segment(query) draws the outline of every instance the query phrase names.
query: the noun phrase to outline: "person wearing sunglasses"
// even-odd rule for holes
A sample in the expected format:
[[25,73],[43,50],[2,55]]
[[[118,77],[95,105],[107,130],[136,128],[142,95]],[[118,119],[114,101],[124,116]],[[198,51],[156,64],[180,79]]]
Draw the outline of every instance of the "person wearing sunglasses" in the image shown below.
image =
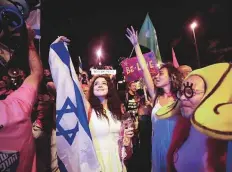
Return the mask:
[[171,145],[169,149],[167,158],[168,164],[168,172],[176,172],[174,171],[182,172],[215,172],[219,171],[222,172],[226,171],[226,160],[228,141],[232,139],[232,118],[231,114],[232,106],[232,64],[226,63],[219,63],[202,68],[194,71],[189,74],[183,83],[181,89],[178,91],[177,96],[178,100],[174,103],[157,112],[156,116],[163,118],[163,117],[179,110],[182,116],[178,120],[174,130]]

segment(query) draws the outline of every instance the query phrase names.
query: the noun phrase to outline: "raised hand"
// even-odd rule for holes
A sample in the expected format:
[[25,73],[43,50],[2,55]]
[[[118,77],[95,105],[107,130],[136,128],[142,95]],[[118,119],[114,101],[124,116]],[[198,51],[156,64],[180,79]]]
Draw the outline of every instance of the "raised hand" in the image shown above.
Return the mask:
[[133,46],[136,46],[138,43],[138,35],[137,30],[136,32],[132,26],[131,25],[131,29],[127,28],[126,32],[127,31],[126,37],[129,39]]
[[28,33],[28,40],[29,42],[33,41],[35,36],[35,31],[30,27],[32,26],[26,25]]
[[26,25],[28,34],[28,41],[29,49],[31,49],[35,50],[34,39],[35,35],[35,31],[30,27],[32,26]]

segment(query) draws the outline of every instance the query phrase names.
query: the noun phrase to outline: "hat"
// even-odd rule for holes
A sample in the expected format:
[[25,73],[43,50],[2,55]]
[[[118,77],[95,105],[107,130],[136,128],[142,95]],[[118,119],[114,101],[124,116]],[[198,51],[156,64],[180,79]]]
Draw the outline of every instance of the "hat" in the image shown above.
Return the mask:
[[219,63],[217,64],[211,65],[207,67],[193,71],[188,77],[193,75],[197,75],[201,77],[205,81],[206,87],[206,91],[199,106],[196,109],[191,119],[192,124],[196,129],[205,134],[216,139],[232,140],[232,64],[226,63]]
[[[200,76],[204,81],[206,85],[206,91],[203,97],[201,102],[193,114],[191,120],[192,125],[199,131],[207,135],[216,139],[228,140],[232,140],[232,64],[226,63],[220,63],[212,65],[193,71],[189,74],[186,79],[194,75]],[[179,100],[163,107],[156,113],[156,116],[161,119],[170,117],[178,113],[179,105]]]

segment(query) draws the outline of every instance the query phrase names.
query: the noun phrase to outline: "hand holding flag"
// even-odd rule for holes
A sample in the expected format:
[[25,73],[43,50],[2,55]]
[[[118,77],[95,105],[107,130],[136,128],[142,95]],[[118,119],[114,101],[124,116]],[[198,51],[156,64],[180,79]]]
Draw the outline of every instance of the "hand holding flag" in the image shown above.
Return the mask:
[[87,110],[85,102],[85,97],[82,91],[80,82],[79,82],[68,50],[67,43],[71,41],[64,36],[60,36],[50,45],[49,59],[49,63],[52,75],[53,80],[56,87],[57,94],[56,101],[56,140],[57,152],[59,163],[59,167],[60,171],[65,172],[86,172],[84,171],[93,172],[100,171],[100,167],[98,162],[94,148],[90,131],[88,124],[87,114]]
[[40,2],[39,4],[35,6],[35,9],[31,11],[26,21],[27,24],[31,26],[31,27],[35,32],[35,39],[41,39],[40,32],[41,15],[40,6]]
[[58,36],[58,38],[51,44],[54,44],[60,42],[64,42],[69,43],[70,41],[67,37],[63,36]]
[[31,27],[30,25],[26,24],[26,26],[28,34],[28,40],[29,42],[33,41],[35,36],[35,32]]

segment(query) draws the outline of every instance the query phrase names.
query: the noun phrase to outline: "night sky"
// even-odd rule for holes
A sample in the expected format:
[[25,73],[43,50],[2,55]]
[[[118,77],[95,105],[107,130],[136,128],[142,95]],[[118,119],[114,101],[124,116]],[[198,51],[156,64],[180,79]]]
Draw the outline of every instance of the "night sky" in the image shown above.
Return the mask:
[[[125,36],[126,28],[132,25],[135,29],[140,30],[146,15],[148,13],[157,32],[158,41],[163,61],[172,61],[171,48],[173,46],[178,60],[180,64],[187,64],[196,69],[196,55],[193,40],[193,36],[189,24],[194,20],[199,21],[199,26],[196,30],[196,36],[199,49],[202,66],[221,61],[231,61],[231,52],[229,56],[227,54],[222,57],[220,54],[215,54],[209,53],[209,40],[218,40],[217,49],[232,46],[231,35],[232,37],[232,31],[229,5],[224,0],[219,3],[212,3],[212,1],[186,1],[183,3],[171,1],[161,1],[163,4],[153,1],[146,1],[134,2],[130,4],[125,1],[121,3],[104,2],[98,3],[99,2],[84,4],[77,0],[42,0],[42,11],[41,32],[42,36],[41,45],[41,54],[46,67],[49,45],[57,36],[64,35],[71,39],[70,50],[71,55],[75,64],[79,56],[81,56],[82,62],[86,71],[91,66],[97,64],[95,50],[101,45],[104,52],[102,61],[103,65],[112,65],[120,71],[119,62],[118,58],[129,56],[133,46]],[[150,50],[142,48],[144,53]]]

